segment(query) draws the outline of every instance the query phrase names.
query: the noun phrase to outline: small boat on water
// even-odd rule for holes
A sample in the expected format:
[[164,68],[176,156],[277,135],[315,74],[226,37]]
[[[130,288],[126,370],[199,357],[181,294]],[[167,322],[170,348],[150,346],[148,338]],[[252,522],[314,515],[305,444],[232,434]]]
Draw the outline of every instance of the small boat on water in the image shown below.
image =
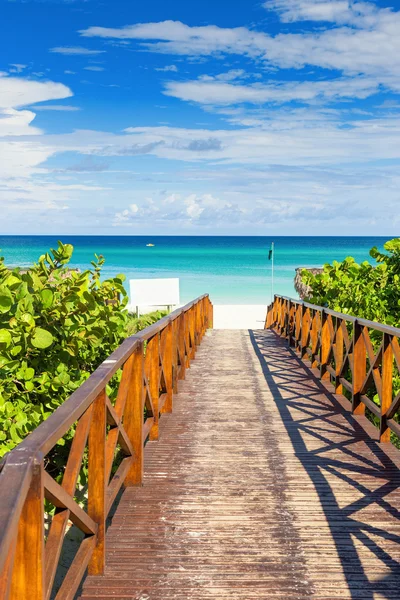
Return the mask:
[[150,243],[145,245],[148,247],[153,247],[156,245],[154,244]]

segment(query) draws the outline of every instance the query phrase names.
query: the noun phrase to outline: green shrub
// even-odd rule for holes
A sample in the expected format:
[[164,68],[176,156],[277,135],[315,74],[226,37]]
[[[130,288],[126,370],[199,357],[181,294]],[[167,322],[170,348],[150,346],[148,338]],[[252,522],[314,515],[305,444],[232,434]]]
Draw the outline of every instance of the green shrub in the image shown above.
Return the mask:
[[[366,261],[358,265],[352,257],[348,257],[342,262],[335,261],[331,264],[325,264],[321,274],[314,275],[305,269],[302,273],[302,280],[311,290],[307,299],[311,303],[327,307],[339,312],[393,326],[400,327],[400,238],[396,238],[384,243],[385,254],[381,252],[375,247],[371,249],[370,255],[378,264],[374,265]],[[369,334],[375,353],[381,344],[382,334],[371,329]],[[395,397],[400,391],[400,374],[395,362],[393,374],[393,389]],[[365,392],[379,407],[380,402],[374,381]],[[368,417],[375,425],[379,426],[379,419],[367,409],[366,413]],[[400,440],[392,433],[391,438],[396,447],[400,447]],[[351,336],[352,328],[349,324],[348,330]],[[399,421],[398,415],[394,415],[395,420]],[[349,370],[346,377],[352,377]]]
[[135,334],[156,322],[168,314],[167,311],[156,311],[149,313],[145,314],[138,317],[134,315],[129,315],[126,327],[126,332],[128,336]]
[[370,254],[379,264],[374,265],[366,261],[358,265],[353,257],[348,257],[342,262],[335,261],[331,264],[325,264],[321,274],[314,275],[306,270],[302,271],[302,281],[312,289],[307,300],[318,305],[326,306],[336,311],[395,326],[400,326],[400,238],[395,238],[385,243],[384,247],[387,253],[382,253],[375,247],[371,249]]
[[[40,257],[37,263],[26,271],[16,268],[10,270],[4,264],[4,259],[0,257],[0,457],[18,444],[24,437],[44,420],[78,388],[96,368],[125,339],[128,316],[125,309],[127,298],[123,283],[123,274],[101,282],[100,275],[104,260],[102,256],[97,256],[90,269],[81,273],[67,268],[73,254],[73,246],[59,242],[57,248]],[[58,443],[65,444],[65,439]],[[58,462],[55,454],[54,463]]]

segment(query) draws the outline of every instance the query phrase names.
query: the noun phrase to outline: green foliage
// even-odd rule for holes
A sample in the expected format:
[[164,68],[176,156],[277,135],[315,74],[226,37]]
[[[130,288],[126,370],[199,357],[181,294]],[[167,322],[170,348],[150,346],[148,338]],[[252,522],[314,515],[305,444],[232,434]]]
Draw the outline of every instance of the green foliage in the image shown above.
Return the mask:
[[[57,248],[40,257],[37,263],[26,271],[16,268],[10,271],[4,264],[4,259],[0,257],[0,456],[18,444],[24,437],[44,420],[78,388],[96,368],[125,339],[128,316],[125,308],[127,301],[122,275],[104,281],[100,279],[104,258],[100,255],[91,263],[92,268],[81,273],[67,268],[73,252],[72,245],[59,243]],[[55,465],[59,462],[56,451],[52,459]],[[65,444],[65,439],[59,442],[60,447]]]
[[[326,306],[336,311],[393,326],[400,327],[400,238],[396,238],[384,243],[385,254],[381,252],[375,247],[370,250],[370,256],[378,263],[374,265],[366,261],[358,265],[352,257],[348,257],[342,262],[333,261],[332,265],[326,263],[321,274],[314,275],[306,270],[302,271],[302,280],[311,290],[307,299],[311,303],[322,306]],[[371,342],[375,351],[380,346],[382,334],[371,329],[370,334]],[[374,382],[365,392],[377,405],[381,404]],[[400,374],[395,366],[393,373],[393,390],[395,395],[400,392]],[[367,410],[366,414],[375,425],[379,426],[379,421],[372,412]],[[400,440],[392,433],[391,439],[396,446],[400,448]],[[349,335],[353,330],[349,324]],[[347,378],[352,377],[349,370]],[[398,414],[394,419],[398,421]]]
[[151,325],[167,315],[167,311],[155,311],[150,313],[142,315],[138,317],[131,315],[128,317],[128,321],[126,327],[126,332],[128,336],[133,335]]
[[387,253],[382,253],[375,247],[371,249],[370,254],[378,264],[374,265],[366,261],[360,264],[356,263],[352,257],[348,257],[342,262],[335,261],[331,264],[325,264],[321,274],[314,275],[306,270],[302,271],[302,281],[312,289],[307,300],[315,304],[328,307],[336,311],[395,326],[400,326],[400,238],[395,238],[385,243],[384,248]]

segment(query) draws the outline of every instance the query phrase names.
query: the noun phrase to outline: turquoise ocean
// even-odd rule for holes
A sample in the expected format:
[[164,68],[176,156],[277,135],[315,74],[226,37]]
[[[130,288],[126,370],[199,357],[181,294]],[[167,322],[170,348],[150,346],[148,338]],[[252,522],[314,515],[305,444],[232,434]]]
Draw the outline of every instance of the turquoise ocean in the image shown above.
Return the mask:
[[[72,243],[75,249],[71,266],[83,269],[88,268],[95,253],[104,255],[106,261],[103,273],[105,277],[123,273],[128,278],[155,278],[180,277],[181,301],[186,302],[208,291],[214,303],[233,304],[268,304],[271,299],[271,262],[267,259],[272,240],[275,246],[274,292],[295,297],[293,283],[296,267],[317,267],[334,260],[341,260],[350,255],[358,261],[369,260],[369,249],[375,245],[381,248],[388,237],[269,237],[167,236],[74,236],[62,235],[63,243]],[[54,236],[0,236],[0,249],[7,265],[25,266],[31,264],[51,247],[56,247],[58,237]],[[151,242],[155,247],[146,247]]]

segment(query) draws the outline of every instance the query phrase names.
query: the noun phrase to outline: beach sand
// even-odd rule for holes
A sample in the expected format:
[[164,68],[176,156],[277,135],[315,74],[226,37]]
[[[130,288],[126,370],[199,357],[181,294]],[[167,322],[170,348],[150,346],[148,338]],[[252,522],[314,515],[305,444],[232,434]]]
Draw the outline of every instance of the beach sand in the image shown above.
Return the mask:
[[[226,305],[214,304],[214,329],[263,329],[267,311],[267,305],[245,304],[247,305]],[[142,315],[158,310],[165,310],[166,306],[142,306],[139,313]],[[128,304],[128,310],[134,314],[136,308]],[[172,311],[178,307],[173,306]]]
[[263,329],[267,311],[267,305],[218,305],[214,305],[214,329]]

